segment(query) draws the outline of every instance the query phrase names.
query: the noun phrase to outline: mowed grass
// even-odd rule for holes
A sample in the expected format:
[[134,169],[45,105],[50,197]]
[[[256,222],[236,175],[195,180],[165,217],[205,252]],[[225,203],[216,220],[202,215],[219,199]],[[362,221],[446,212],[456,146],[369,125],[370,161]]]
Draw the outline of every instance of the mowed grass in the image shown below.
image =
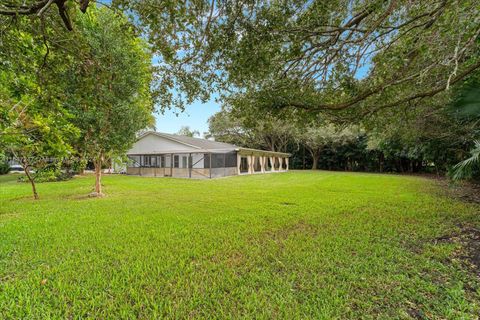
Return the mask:
[[38,184],[41,201],[31,201],[30,187],[7,178],[0,178],[0,319],[94,318],[99,319],[206,318],[323,319],[344,318],[414,318],[475,319],[480,313],[480,292],[478,278],[466,271],[461,260],[454,258],[459,244],[435,240],[457,230],[461,224],[480,225],[478,206],[465,204],[443,196],[433,180],[387,175],[323,172],[289,172],[289,173],[234,177],[212,180],[192,180],[122,176],[106,176],[103,181],[107,197],[96,199],[86,197],[93,184],[93,177],[83,177],[64,182]]

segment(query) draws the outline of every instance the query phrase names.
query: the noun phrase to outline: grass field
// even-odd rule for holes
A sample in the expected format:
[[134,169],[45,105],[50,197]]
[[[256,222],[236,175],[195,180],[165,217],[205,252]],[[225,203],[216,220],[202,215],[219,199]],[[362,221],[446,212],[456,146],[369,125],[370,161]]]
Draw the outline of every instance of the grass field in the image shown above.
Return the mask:
[[93,177],[83,177],[64,182],[38,184],[41,201],[32,201],[29,185],[17,183],[10,178],[0,177],[0,319],[94,318],[106,319],[135,318],[248,318],[283,319],[381,318],[475,319],[480,312],[480,287],[478,278],[466,269],[456,253],[460,248],[456,242],[435,240],[457,230],[461,224],[480,226],[479,207],[446,198],[431,179],[385,175],[323,172],[291,172],[287,173],[236,177],[205,181],[119,176],[104,177],[105,198],[94,199],[86,197],[93,184]]

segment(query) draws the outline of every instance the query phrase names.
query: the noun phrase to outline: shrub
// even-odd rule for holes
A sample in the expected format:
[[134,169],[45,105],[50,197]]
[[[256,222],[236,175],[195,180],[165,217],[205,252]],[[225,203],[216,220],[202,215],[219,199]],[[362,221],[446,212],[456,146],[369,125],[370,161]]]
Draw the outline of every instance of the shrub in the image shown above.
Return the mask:
[[3,175],[9,173],[11,169],[9,164],[6,162],[0,162],[0,175]]
[[72,171],[76,174],[83,173],[87,165],[87,160],[83,159],[81,159],[73,162],[72,167]]
[[[73,175],[72,174],[68,174],[58,170],[50,169],[48,170],[41,171],[39,172],[34,174],[34,178],[36,183],[48,182],[65,181],[71,179]],[[29,182],[28,178],[24,175],[23,175],[18,178],[19,183],[20,182]]]

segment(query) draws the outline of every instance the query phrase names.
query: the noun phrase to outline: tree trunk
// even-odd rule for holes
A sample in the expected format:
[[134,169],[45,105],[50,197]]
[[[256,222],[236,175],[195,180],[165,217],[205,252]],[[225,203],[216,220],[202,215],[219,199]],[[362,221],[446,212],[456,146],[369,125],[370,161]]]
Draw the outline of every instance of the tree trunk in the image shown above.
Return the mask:
[[305,146],[303,146],[303,170],[307,169],[306,168],[306,163],[305,150]]
[[381,173],[383,172],[384,162],[384,156],[383,152],[380,152],[379,157],[379,172]]
[[95,169],[95,190],[90,196],[94,197],[97,196],[103,196],[102,190],[101,179],[102,174],[101,169],[102,171],[103,155],[93,161]]
[[[78,173],[80,175],[84,175],[85,173],[85,168],[81,163],[80,166]],[[80,161],[82,161],[81,159]]]
[[102,161],[98,160],[94,162],[95,166],[95,192],[99,194],[103,193],[102,192],[101,185],[101,162]]
[[397,172],[399,172],[403,173],[403,168],[402,163],[400,159],[396,159],[395,161],[395,165],[397,170]]
[[32,187],[32,189],[34,200],[39,200],[39,197],[36,188],[35,182],[28,169],[29,167],[27,162],[25,161],[27,160],[22,160],[22,165],[25,173]]
[[313,159],[312,170],[317,170],[318,166],[318,156],[316,155],[312,157]]
[[439,177],[440,175],[439,167],[437,163],[438,162],[434,162],[434,167],[436,172],[436,176]]

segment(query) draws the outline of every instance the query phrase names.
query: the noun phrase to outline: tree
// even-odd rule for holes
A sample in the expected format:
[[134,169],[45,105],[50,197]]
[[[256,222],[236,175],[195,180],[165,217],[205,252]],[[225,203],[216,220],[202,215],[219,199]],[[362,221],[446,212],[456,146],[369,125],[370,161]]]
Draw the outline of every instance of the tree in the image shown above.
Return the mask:
[[[69,15],[67,0],[46,0],[24,1],[16,1],[14,0],[0,5],[0,15],[16,17],[16,16],[25,15],[25,16],[32,15],[43,18],[44,14],[48,11],[53,4],[57,7],[59,17],[61,18],[65,26],[69,30],[73,30],[72,23]],[[90,1],[91,0],[79,0],[80,10],[85,13]]]
[[255,147],[258,145],[255,142],[254,134],[251,129],[245,127],[242,122],[242,119],[234,116],[226,107],[222,107],[222,110],[214,114],[208,119],[209,131],[205,135],[206,138],[212,138],[219,141],[245,147]]
[[[266,108],[295,108],[316,111],[327,109],[338,110],[353,108],[381,109],[394,107],[410,101],[415,102],[438,94],[458,83],[480,67],[478,51],[480,29],[477,23],[480,11],[477,1],[420,1],[394,0],[390,1],[376,0],[362,1],[356,0],[304,1],[204,1],[176,4],[175,9],[181,8],[183,24],[177,27],[176,44],[180,50],[169,55],[175,66],[184,71],[185,76],[194,80],[188,89],[206,93],[201,84],[217,83],[220,89],[231,89],[226,93],[237,92],[245,93]],[[149,43],[164,56],[165,33],[169,35],[170,25],[164,6],[153,6],[148,2],[123,0],[113,2],[119,9],[135,11],[137,24],[149,29]]]
[[20,163],[31,185],[34,199],[38,201],[39,197],[35,183],[35,179],[42,170],[55,163],[55,159],[60,158],[72,152],[72,150],[68,144],[65,144],[66,136],[75,134],[76,130],[71,124],[55,120],[56,116],[52,112],[47,115],[43,114],[43,108],[35,108],[33,104],[26,108],[19,118],[15,121],[15,125],[11,126],[4,132],[5,138],[5,143],[8,147],[8,149]]
[[[254,148],[264,148],[273,151],[285,152],[288,145],[295,137],[297,128],[292,118],[287,118],[287,114],[284,118],[267,113],[253,112],[254,108],[248,111],[243,108],[236,109],[234,105],[224,105],[221,111],[212,116],[209,120],[209,133],[205,136],[214,138],[218,141],[235,144],[239,146]],[[235,102],[230,99],[230,103]]]
[[52,163],[52,159],[62,157],[72,152],[69,143],[78,132],[68,121],[70,116],[62,106],[61,98],[65,88],[56,75],[65,66],[62,60],[57,60],[48,68],[44,66],[46,51],[42,39],[23,32],[21,28],[14,30],[8,30],[4,36],[10,42],[1,44],[0,55],[0,146],[11,154],[20,162],[31,185],[34,199],[39,199],[35,181],[38,174]]
[[[478,17],[478,3],[474,1],[458,3],[446,1],[431,2],[379,1],[338,1],[262,2],[233,8],[229,19],[222,20],[217,36],[229,63],[226,67],[230,82],[244,90],[253,100],[261,101],[266,108],[296,108],[317,111],[327,109],[339,110],[353,107],[375,109],[390,108],[410,101],[415,102],[433,96],[446,90],[479,68],[478,50],[480,29],[475,21]],[[256,59],[251,59],[252,51]],[[242,34],[234,38],[233,34]]]
[[176,133],[179,135],[181,135],[189,137],[200,136],[200,132],[197,130],[191,130],[189,126],[182,126],[180,130]]
[[77,20],[75,27],[78,31],[77,43],[78,49],[76,56],[83,59],[74,59],[69,67],[63,75],[67,88],[69,103],[67,107],[74,116],[72,121],[81,131],[80,137],[76,144],[94,164],[96,180],[94,196],[102,196],[101,173],[103,164],[115,157],[124,154],[135,141],[137,132],[142,129],[152,124],[153,118],[151,114],[153,110],[150,94],[151,72],[151,57],[144,42],[134,34],[133,30],[127,24],[125,18],[119,16],[104,8],[96,9],[90,8],[88,12]]
[[[73,33],[65,30],[73,31],[77,28],[76,23],[88,11],[95,10],[97,6],[110,9],[113,15],[121,16],[125,13],[124,27],[129,26],[133,32],[148,40],[150,48],[155,56],[155,64],[152,69],[154,76],[151,85],[153,92],[152,97],[159,112],[175,107],[182,111],[186,102],[190,103],[197,99],[204,101],[208,100],[211,91],[211,84],[220,77],[212,66],[212,61],[205,55],[197,55],[197,49],[205,48],[206,28],[208,17],[212,15],[211,9],[204,0],[182,1],[164,1],[157,5],[151,2],[118,0],[102,2],[96,2],[89,0],[72,1],[64,0],[11,0],[0,4],[0,42],[4,41],[4,31],[16,29],[20,23],[23,27],[23,31],[33,36],[43,38],[47,56],[54,54],[63,55],[65,59],[69,59],[69,54],[77,50],[77,43],[69,41]],[[85,59],[86,57],[77,55],[76,59]],[[150,13],[156,15],[150,18]]]
[[320,155],[323,150],[328,148],[332,149],[352,141],[358,136],[359,132],[358,128],[338,128],[334,125],[330,123],[322,124],[312,123],[311,125],[306,127],[299,136],[300,141],[310,153],[313,161],[312,166],[312,170],[318,169],[318,163]]
[[[432,1],[383,0],[281,1],[208,1],[204,0],[163,2],[159,6],[149,1],[115,0],[108,4],[110,8],[130,14],[130,23],[143,31],[160,63],[156,67],[156,73],[162,76],[155,84],[156,98],[167,109],[172,102],[181,107],[184,99],[188,102],[195,98],[207,99],[212,85],[227,92],[245,92],[263,102],[266,108],[295,108],[316,111],[327,109],[339,110],[352,108],[373,110],[393,107],[409,102],[415,103],[448,90],[480,67],[478,52],[480,30],[478,26],[479,6],[476,0],[458,2],[438,0]],[[47,1],[37,0],[26,2],[14,1],[0,7],[0,15],[7,17],[22,15],[44,16],[52,11],[50,6],[55,3],[66,26],[64,15],[76,16],[76,11],[94,7],[89,0],[83,0],[69,8],[65,7],[66,0]],[[172,91],[174,87],[182,94],[174,98]]]
[[433,169],[439,175],[449,171],[457,163],[468,156],[468,152],[473,146],[473,141],[480,138],[480,131],[478,125],[480,118],[480,105],[478,97],[479,79],[480,73],[476,72],[449,91],[415,104],[403,104],[394,109],[384,109],[372,114],[368,117],[360,118],[362,123],[369,132],[370,144],[375,144],[374,149],[380,151],[388,158],[397,159],[398,163],[396,166],[398,171],[416,171],[418,167],[422,166]]

